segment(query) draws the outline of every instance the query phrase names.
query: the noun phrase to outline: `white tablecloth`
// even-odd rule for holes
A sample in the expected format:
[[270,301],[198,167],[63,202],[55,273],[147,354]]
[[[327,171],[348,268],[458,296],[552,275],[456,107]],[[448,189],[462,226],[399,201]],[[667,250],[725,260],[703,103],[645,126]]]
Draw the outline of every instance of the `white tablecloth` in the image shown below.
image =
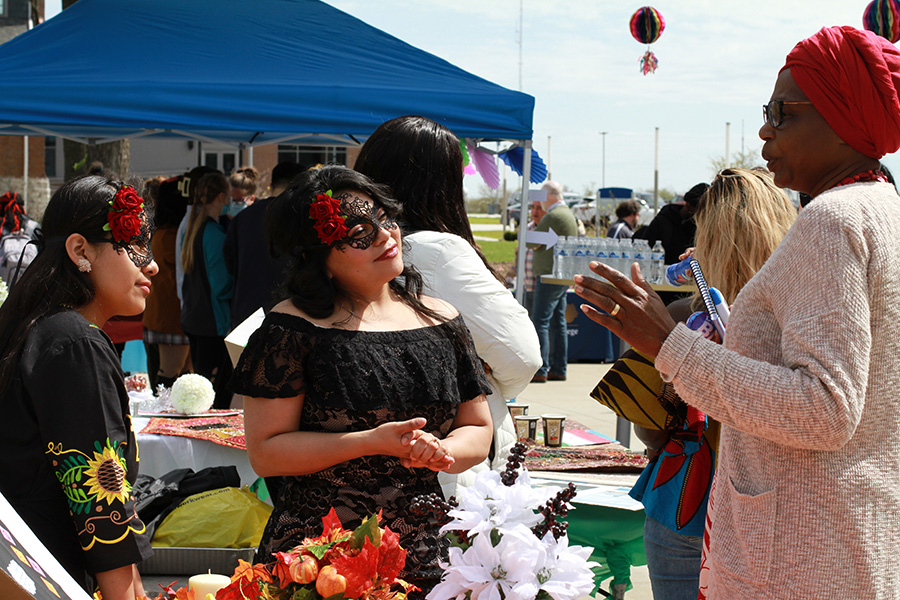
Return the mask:
[[148,434],[139,433],[151,420],[144,417],[134,417],[133,424],[137,437],[139,456],[139,472],[154,477],[158,477],[170,471],[180,468],[192,468],[195,472],[207,467],[231,465],[236,466],[243,485],[250,485],[258,478],[250,465],[246,451],[202,440],[179,436]]

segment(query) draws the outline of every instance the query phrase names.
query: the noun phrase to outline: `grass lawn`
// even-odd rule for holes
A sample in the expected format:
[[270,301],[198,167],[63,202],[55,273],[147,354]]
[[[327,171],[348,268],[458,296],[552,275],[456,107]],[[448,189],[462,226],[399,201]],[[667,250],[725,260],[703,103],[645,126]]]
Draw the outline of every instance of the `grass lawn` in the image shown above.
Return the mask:
[[469,217],[469,222],[472,224],[500,224],[500,216],[498,215],[496,216],[491,216]]
[[484,241],[480,240],[477,242],[489,263],[509,263],[515,261],[515,256],[516,242],[512,241],[505,241],[501,239],[497,241]]

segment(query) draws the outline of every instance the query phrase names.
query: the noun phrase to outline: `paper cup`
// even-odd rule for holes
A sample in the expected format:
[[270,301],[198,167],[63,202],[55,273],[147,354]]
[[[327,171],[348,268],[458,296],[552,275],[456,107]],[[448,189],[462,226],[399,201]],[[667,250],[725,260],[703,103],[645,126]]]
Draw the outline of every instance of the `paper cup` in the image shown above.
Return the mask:
[[518,416],[514,418],[515,422],[517,438],[519,441],[528,442],[535,442],[537,437],[537,424],[541,417],[523,415],[525,416]]
[[542,414],[543,426],[544,444],[551,447],[561,447],[564,429],[565,415],[551,414]]
[[529,405],[524,403],[506,403],[510,414],[515,420],[515,417],[527,415]]

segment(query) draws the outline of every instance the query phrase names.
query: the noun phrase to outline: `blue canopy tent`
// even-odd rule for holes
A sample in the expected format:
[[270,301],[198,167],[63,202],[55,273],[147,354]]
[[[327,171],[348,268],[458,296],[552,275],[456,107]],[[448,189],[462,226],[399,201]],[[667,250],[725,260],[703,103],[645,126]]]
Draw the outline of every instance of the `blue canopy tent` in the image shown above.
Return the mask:
[[315,136],[327,139],[368,136],[382,121],[404,114],[421,114],[444,124],[460,137],[500,140],[530,140],[534,98],[525,94],[505,89],[412,46],[318,0],[255,0],[251,2],[223,2],[219,0],[84,0],[0,47],[0,125],[4,133],[54,135],[95,142],[146,135],[170,135],[256,145]]
[[[48,21],[0,46],[0,135],[50,135],[92,144],[144,136],[177,137],[222,142],[246,147],[290,141],[302,144],[357,144],[385,121],[406,114],[420,114],[444,124],[462,139],[515,141],[530,149],[534,98],[482,79],[317,0],[257,0],[242,2],[209,0],[82,0]],[[527,187],[531,152],[525,152],[524,180]]]

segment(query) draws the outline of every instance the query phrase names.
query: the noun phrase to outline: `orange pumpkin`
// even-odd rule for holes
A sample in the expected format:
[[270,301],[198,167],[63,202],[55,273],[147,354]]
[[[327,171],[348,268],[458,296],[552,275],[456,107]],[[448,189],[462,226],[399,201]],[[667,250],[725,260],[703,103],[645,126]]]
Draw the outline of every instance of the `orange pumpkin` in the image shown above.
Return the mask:
[[331,565],[326,565],[320,569],[316,581],[316,591],[324,598],[328,598],[336,594],[341,594],[346,590],[347,584],[346,578],[342,575]]

